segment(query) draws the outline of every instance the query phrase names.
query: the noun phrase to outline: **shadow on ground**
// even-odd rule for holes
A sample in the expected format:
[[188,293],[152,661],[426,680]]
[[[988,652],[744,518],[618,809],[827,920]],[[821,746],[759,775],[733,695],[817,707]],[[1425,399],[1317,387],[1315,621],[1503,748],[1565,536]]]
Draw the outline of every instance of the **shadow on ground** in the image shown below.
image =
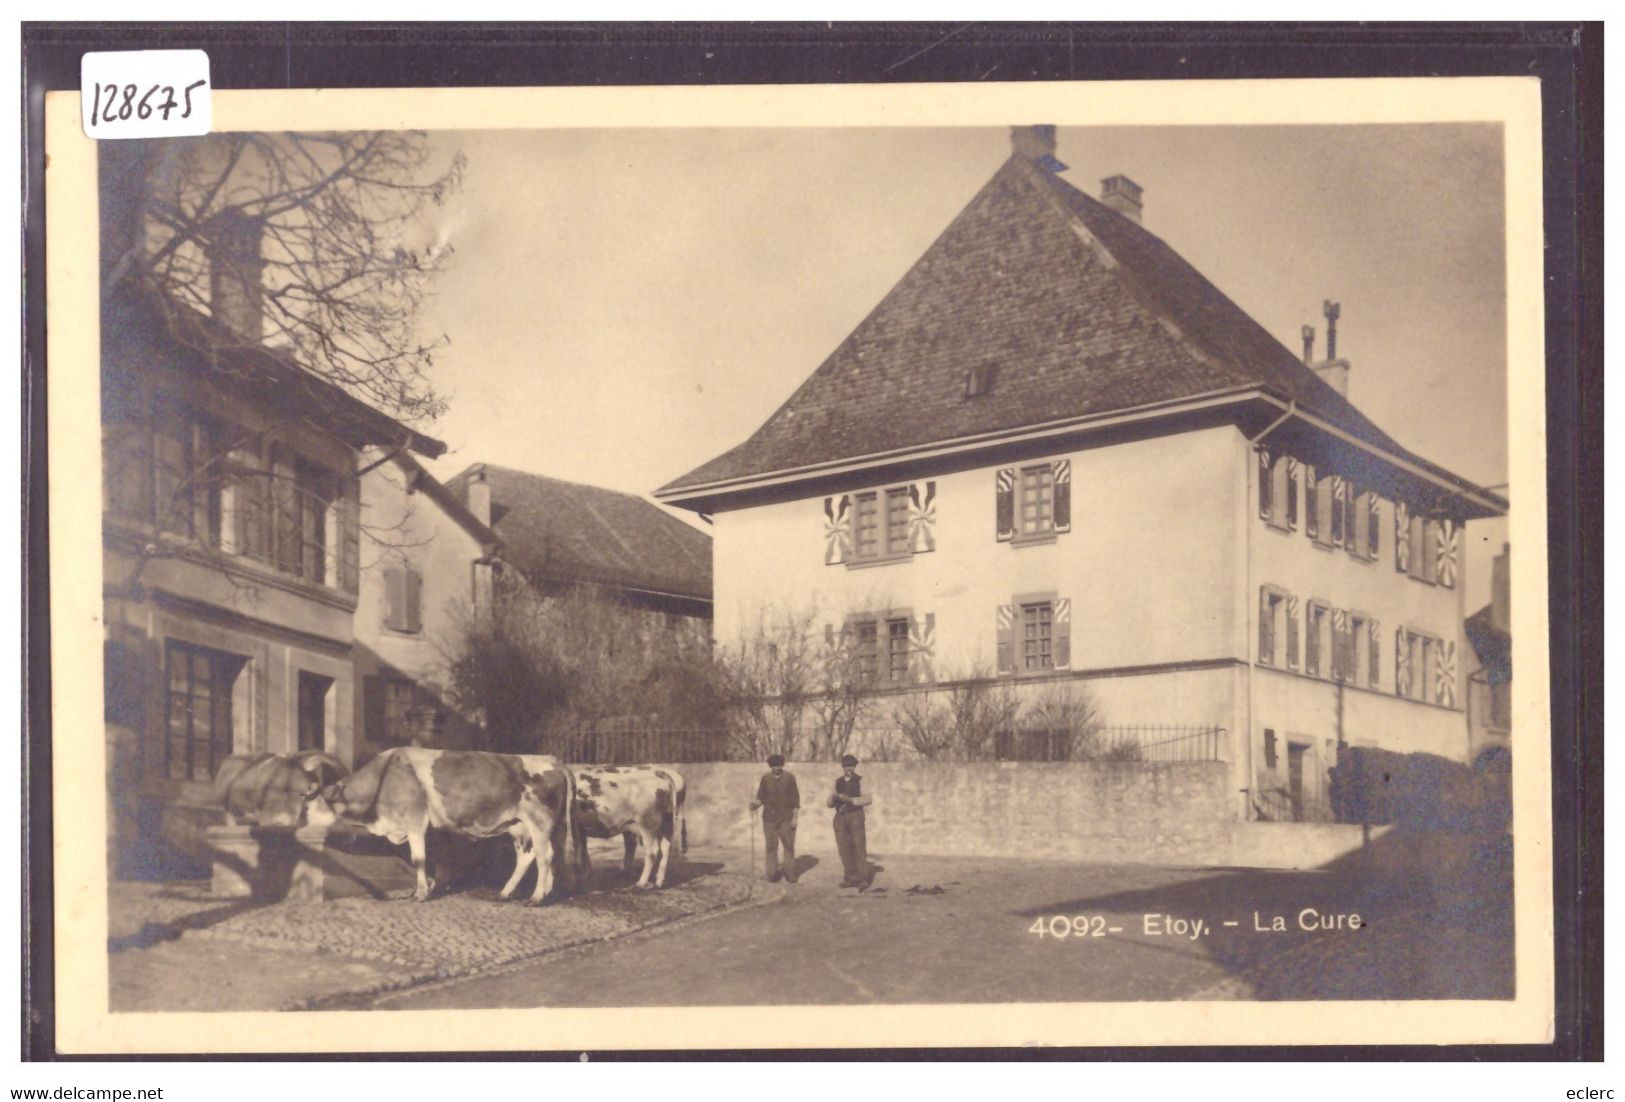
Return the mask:
[[[1510,837],[1394,831],[1376,839],[1364,849],[1310,871],[1225,870],[1153,889],[1064,898],[1013,912],[1023,918],[1109,914],[1139,925],[1129,933],[1165,940],[1169,948],[1197,944],[1232,978],[1197,995],[1283,1000],[1310,999],[1511,999],[1516,994]],[[1173,930],[1177,919],[1206,921],[1206,934],[1152,933]]]

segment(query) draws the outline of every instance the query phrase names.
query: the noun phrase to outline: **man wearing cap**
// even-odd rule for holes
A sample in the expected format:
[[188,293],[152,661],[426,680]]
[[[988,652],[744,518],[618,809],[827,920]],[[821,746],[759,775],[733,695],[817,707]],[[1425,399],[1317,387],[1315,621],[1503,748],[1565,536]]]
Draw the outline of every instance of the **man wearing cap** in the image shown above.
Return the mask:
[[866,848],[865,808],[873,802],[873,794],[865,789],[864,780],[855,772],[858,761],[855,756],[848,754],[841,759],[843,774],[836,780],[834,791],[825,803],[835,811],[833,823],[837,847],[844,867],[841,887],[867,888],[868,884],[868,866]]
[[792,885],[797,880],[795,849],[795,838],[800,802],[798,787],[794,775],[785,771],[783,755],[773,754],[766,759],[770,771],[761,778],[756,796],[750,804],[750,811],[761,809],[766,852],[765,879],[771,882],[779,878],[778,848],[783,844],[785,877]]

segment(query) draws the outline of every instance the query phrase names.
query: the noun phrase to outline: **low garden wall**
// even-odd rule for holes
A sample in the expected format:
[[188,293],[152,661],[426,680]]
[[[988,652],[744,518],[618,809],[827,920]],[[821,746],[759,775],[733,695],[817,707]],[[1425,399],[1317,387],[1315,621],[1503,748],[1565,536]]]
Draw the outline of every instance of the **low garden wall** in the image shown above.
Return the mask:
[[[867,812],[868,847],[878,854],[948,854],[964,856],[1019,857],[1109,863],[1226,865],[1230,863],[1234,807],[1228,763],[984,762],[980,763],[876,762],[858,769],[877,799]],[[689,843],[696,845],[749,845],[752,821],[746,810],[765,767],[756,763],[707,763],[680,765],[688,787],[685,814]],[[830,844],[830,811],[823,805],[841,769],[829,763],[790,763],[802,797],[800,849]]]

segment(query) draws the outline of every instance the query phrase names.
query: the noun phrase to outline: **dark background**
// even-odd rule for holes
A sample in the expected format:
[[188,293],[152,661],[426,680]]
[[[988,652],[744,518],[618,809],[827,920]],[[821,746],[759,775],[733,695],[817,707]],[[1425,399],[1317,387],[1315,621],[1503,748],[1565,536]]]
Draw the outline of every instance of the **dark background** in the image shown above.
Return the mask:
[[[23,757],[24,937],[23,941],[24,1059],[55,1059],[52,977],[51,755],[45,405],[49,380],[44,325],[43,93],[78,87],[80,56],[89,50],[206,49],[216,88],[865,83],[1024,81],[1383,76],[1535,76],[1542,81],[1545,194],[1548,460],[1557,1031],[1547,1046],[895,1051],[893,1057],[951,1059],[1486,1059],[1601,1060],[1603,1051],[1602,440],[1602,28],[1600,24],[1246,24],[480,24],[23,24],[25,251],[23,434],[25,723]],[[821,1059],[867,1059],[883,1053],[825,1051]],[[594,1058],[639,1059],[639,1053],[594,1053]]]

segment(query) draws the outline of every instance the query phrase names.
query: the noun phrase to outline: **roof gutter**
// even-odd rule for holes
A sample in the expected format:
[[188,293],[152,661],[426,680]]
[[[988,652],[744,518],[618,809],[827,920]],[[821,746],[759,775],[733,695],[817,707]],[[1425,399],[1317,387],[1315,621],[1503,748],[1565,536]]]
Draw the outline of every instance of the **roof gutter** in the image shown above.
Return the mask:
[[1448,477],[1406,458],[1373,445],[1317,416],[1296,407],[1296,401],[1283,402],[1271,394],[1261,393],[1262,399],[1283,410],[1282,417],[1265,432],[1273,431],[1282,421],[1292,417],[1349,445],[1365,452],[1417,478],[1448,491],[1448,495],[1464,498],[1496,515],[1505,515],[1510,505],[1506,500],[1463,479]]
[[779,486],[812,478],[853,472],[884,462],[938,458],[977,450],[994,445],[1038,441],[1084,429],[1103,429],[1267,397],[1262,388],[1250,385],[1214,391],[1192,397],[1139,407],[1131,411],[1067,418],[1014,431],[1004,430],[969,435],[929,444],[871,453],[755,475],[736,477],[698,485],[656,490],[653,495],[658,500],[674,504],[711,498],[721,494]]

